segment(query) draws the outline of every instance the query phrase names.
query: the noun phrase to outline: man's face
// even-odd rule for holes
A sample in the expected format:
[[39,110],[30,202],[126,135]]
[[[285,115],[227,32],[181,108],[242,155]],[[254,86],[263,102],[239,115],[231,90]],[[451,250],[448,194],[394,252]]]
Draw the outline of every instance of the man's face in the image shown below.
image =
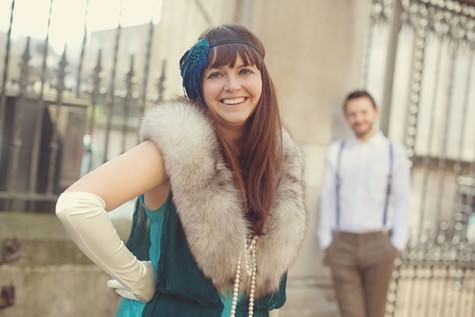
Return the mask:
[[358,98],[347,101],[345,111],[345,116],[348,123],[351,128],[355,134],[357,138],[364,139],[368,137],[372,134],[374,125],[377,119],[379,114],[378,110],[374,107],[369,98],[363,96],[363,97]]

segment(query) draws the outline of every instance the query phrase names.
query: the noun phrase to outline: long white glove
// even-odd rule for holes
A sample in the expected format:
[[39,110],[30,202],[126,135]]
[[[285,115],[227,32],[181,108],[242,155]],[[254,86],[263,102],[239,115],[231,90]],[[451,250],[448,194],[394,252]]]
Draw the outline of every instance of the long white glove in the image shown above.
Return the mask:
[[117,280],[116,279],[112,279],[107,281],[106,285],[110,288],[114,290],[117,294],[124,298],[125,298],[138,301],[139,299],[127,288],[123,285]]
[[81,251],[98,266],[116,279],[131,292],[138,299],[145,302],[149,301],[153,297],[155,290],[155,275],[150,261],[139,261],[127,248],[124,243],[120,238],[110,220],[105,210],[105,203],[102,198],[94,194],[86,192],[66,192],[60,195],[56,205],[56,214],[63,224],[65,228]]

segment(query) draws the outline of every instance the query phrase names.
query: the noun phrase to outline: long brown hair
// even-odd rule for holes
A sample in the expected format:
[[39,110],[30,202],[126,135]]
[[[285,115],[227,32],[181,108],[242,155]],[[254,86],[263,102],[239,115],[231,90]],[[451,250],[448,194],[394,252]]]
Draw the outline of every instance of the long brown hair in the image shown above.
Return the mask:
[[[281,126],[277,100],[274,85],[264,62],[265,50],[261,42],[256,36],[243,26],[229,24],[210,28],[201,35],[200,39],[206,38],[212,47],[214,43],[230,43],[223,45],[217,45],[211,49],[207,67],[217,67],[227,65],[234,66],[238,54],[241,58],[245,66],[254,65],[260,70],[262,79],[262,94],[255,111],[246,122],[244,136],[240,148],[236,149],[224,139],[219,127],[216,127],[216,131],[223,155],[228,165],[233,172],[235,181],[243,196],[247,212],[246,217],[250,221],[253,232],[258,235],[264,234],[263,229],[265,221],[270,215],[279,175],[281,160]],[[203,100],[202,95],[198,99]]]

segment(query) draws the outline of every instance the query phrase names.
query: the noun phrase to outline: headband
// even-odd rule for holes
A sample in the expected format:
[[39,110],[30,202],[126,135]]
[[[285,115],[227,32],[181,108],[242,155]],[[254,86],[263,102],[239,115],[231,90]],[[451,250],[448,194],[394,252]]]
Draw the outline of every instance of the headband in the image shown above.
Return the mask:
[[235,44],[242,45],[250,47],[256,51],[261,57],[264,57],[257,47],[250,43],[245,42],[240,40],[228,39],[224,39],[222,40],[216,41],[211,44],[210,43],[210,48],[213,48],[219,46],[226,45],[230,45]]
[[253,48],[262,58],[263,54],[257,49],[257,47],[249,43],[243,41],[231,39],[225,39],[209,43],[208,39],[204,38],[199,40],[188,50],[184,54],[180,59],[180,71],[182,78],[182,84],[186,94],[190,100],[196,100],[201,97],[201,76],[207,65],[210,51],[212,48],[224,45],[230,45],[234,44],[243,45]]

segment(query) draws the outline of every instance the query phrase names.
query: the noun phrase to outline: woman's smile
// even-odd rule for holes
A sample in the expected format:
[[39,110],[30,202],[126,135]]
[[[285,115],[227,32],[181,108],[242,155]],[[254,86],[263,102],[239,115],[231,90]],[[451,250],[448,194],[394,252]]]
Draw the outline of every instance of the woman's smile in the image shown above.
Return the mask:
[[243,103],[243,102],[248,99],[245,97],[237,97],[233,98],[225,98],[221,99],[221,102],[227,105],[237,105]]
[[260,70],[254,65],[245,65],[238,54],[233,66],[227,65],[216,67],[212,67],[205,70],[203,76],[203,94],[206,105],[215,116],[219,124],[223,126],[236,127],[243,127],[248,118],[254,113],[262,94],[262,82]]

